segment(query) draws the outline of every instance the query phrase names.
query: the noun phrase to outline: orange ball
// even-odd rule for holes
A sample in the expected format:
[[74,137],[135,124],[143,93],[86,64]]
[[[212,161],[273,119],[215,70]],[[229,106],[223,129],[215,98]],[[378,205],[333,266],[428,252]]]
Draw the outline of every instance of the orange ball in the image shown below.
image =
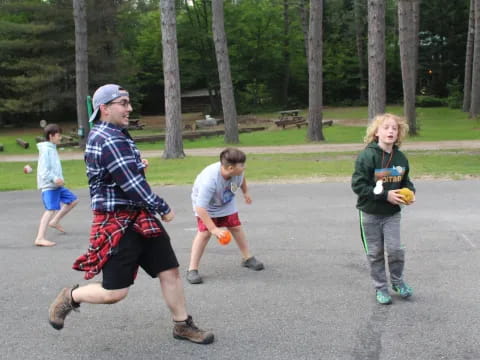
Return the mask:
[[406,204],[409,205],[412,201],[414,197],[414,193],[409,189],[405,187],[399,190],[399,192],[403,197]]
[[232,235],[231,234],[229,231],[225,230],[222,236],[218,238],[219,243],[222,245],[227,245],[231,240]]

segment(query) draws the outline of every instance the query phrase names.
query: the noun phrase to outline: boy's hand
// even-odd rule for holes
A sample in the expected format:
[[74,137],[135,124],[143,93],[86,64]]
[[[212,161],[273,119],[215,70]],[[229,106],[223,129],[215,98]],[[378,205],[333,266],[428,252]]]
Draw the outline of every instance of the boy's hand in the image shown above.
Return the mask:
[[249,193],[247,192],[246,192],[242,195],[244,195],[244,199],[246,204],[250,204],[252,203],[252,199]]
[[63,186],[64,184],[64,180],[60,178],[58,178],[54,181],[55,185],[59,186]]
[[173,220],[175,216],[174,212],[172,209],[168,214],[162,215],[161,218],[162,220],[168,223],[169,222]]
[[403,195],[399,193],[399,189],[395,190],[389,190],[387,194],[387,201],[394,205],[406,204],[404,200]]
[[216,227],[210,231],[210,232],[218,238],[222,237],[227,230],[221,229],[217,227]]
[[141,160],[142,164],[146,167],[144,168],[147,169],[149,165],[149,163],[148,159],[143,159]]

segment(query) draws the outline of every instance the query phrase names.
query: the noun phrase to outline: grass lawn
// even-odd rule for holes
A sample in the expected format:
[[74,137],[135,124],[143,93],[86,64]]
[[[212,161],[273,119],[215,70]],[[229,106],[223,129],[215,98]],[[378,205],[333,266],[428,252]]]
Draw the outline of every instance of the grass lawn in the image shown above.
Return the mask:
[[[418,136],[406,140],[409,141],[469,140],[480,139],[480,121],[469,119],[467,114],[459,110],[446,108],[417,108],[417,121],[420,128]],[[240,134],[240,146],[294,145],[307,143],[306,136],[306,128],[301,129],[291,128],[285,130],[273,128],[267,131],[262,131]],[[35,137],[42,134],[40,130],[23,129],[15,130],[15,135],[12,135],[12,130],[0,134],[0,143],[4,145],[4,154],[36,154]],[[336,124],[331,127],[325,127],[323,131],[326,143],[361,143],[365,132],[365,126],[345,126]],[[325,120],[333,119],[342,120],[354,120],[358,123],[367,125],[367,107],[331,108],[326,107],[323,116]],[[223,135],[193,140],[184,140],[185,149],[193,148],[224,147]],[[161,141],[156,143],[138,143],[140,150],[153,149],[163,149],[164,145]],[[24,149],[17,145],[15,140],[18,136],[30,143],[30,149]],[[386,111],[402,115],[403,109],[399,106],[389,106]],[[153,130],[143,130],[139,131],[132,131],[133,136],[159,132]],[[279,114],[261,114],[257,117],[265,117],[274,118]]]
[[[356,153],[348,152],[344,153],[286,154],[254,154],[248,156],[246,175],[249,182],[277,182],[297,180],[304,181],[333,180],[344,178],[347,182],[352,173]],[[480,174],[480,150],[470,151],[460,151],[410,151],[406,153],[410,161],[411,169],[411,176],[413,180],[424,177],[459,179]],[[216,161],[217,157],[189,157],[184,159],[166,160],[155,158],[149,159],[150,166],[147,172],[147,178],[151,185],[178,184],[192,184],[197,174],[207,165]],[[24,163],[5,163],[0,163],[0,191],[36,189],[36,163],[31,164],[34,169],[33,174],[23,174]],[[87,187],[84,161],[63,161],[62,165],[67,187],[74,189]]]
[[[316,154],[273,154],[249,155],[247,165],[247,180],[261,182],[302,180],[311,179],[316,180],[326,178],[347,178],[351,176],[356,153],[320,153]],[[480,175],[480,150],[460,151],[411,151],[407,153],[412,167],[411,174],[413,179],[422,177],[451,178],[461,178]],[[420,130],[419,135],[406,141],[475,140],[480,139],[480,121],[468,119],[468,115],[459,110],[444,108],[417,108],[417,119]],[[191,184],[201,169],[211,163],[217,161],[217,157],[190,157],[176,160],[149,159],[151,165],[147,174],[148,180],[152,185],[173,184]],[[323,119],[351,120],[357,123],[352,125],[335,125],[323,129],[326,143],[361,143],[365,132],[365,126],[357,126],[366,122],[368,109],[364,106],[350,108],[325,108]],[[276,129],[240,134],[240,145],[247,146],[292,145],[307,143],[305,128]],[[0,191],[31,189],[36,189],[36,171],[27,175],[23,174],[24,163],[0,163]],[[12,129],[0,136],[0,143],[5,146],[4,154],[37,154],[34,137],[40,135],[40,131],[25,129],[16,129],[14,134]],[[84,161],[62,161],[67,186],[73,189],[87,187]],[[184,141],[184,148],[224,147],[223,136],[211,137]],[[163,149],[163,143],[138,143],[140,150],[153,149]],[[15,143],[16,136],[30,142],[30,148],[24,150]],[[391,106],[386,111],[401,115],[403,111],[401,106]],[[261,114],[257,117],[275,118],[278,114]],[[137,131],[133,134],[145,134],[145,131]],[[67,148],[63,151],[71,151],[76,149]],[[32,167],[36,168],[36,163],[31,163]]]

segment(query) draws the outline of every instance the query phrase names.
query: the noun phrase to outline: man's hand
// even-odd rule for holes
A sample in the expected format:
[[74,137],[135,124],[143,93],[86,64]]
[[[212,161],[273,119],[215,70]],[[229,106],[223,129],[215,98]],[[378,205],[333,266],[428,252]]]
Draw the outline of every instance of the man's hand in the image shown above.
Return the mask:
[[59,186],[63,186],[64,184],[64,180],[60,178],[58,178],[54,181],[55,185]]
[[169,222],[173,220],[175,216],[174,212],[172,209],[168,214],[162,215],[161,218],[162,220],[168,223]]
[[149,163],[148,159],[142,159],[141,161],[144,166],[145,166],[144,169],[145,170],[147,170],[148,166],[149,168]]

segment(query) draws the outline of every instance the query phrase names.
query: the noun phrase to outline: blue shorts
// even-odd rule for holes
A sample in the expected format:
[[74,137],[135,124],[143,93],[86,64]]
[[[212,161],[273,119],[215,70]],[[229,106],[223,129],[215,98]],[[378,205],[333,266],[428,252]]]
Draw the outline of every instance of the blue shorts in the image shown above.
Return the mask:
[[64,187],[59,187],[59,188],[51,190],[42,191],[42,198],[44,206],[46,210],[60,210],[61,203],[68,204],[72,203],[73,201],[77,200],[77,196],[72,193],[71,191]]

